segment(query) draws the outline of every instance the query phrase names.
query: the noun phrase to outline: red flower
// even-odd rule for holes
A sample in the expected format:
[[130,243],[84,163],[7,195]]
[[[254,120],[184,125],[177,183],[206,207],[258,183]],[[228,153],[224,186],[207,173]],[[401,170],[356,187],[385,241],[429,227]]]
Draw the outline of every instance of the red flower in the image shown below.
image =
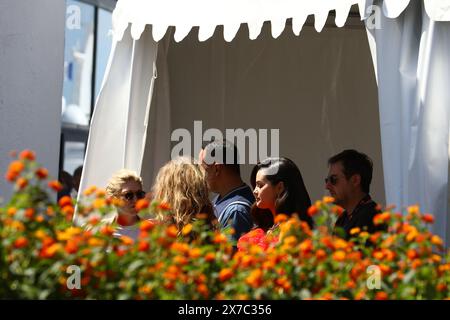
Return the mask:
[[138,212],[145,209],[149,207],[149,201],[146,199],[141,199],[137,201],[135,205],[135,208]]
[[424,214],[422,218],[422,219],[425,223],[429,223],[430,224],[434,223],[434,216],[430,214]]
[[59,201],[58,203],[61,208],[66,206],[69,205],[71,206],[72,205],[72,201],[71,197],[67,196],[63,196]]
[[148,242],[146,241],[139,241],[138,248],[138,250],[143,252],[148,251],[149,247],[150,247]]
[[48,182],[48,186],[53,190],[57,192],[61,191],[63,188],[60,182],[55,180]]
[[309,207],[307,212],[309,216],[313,217],[313,216],[317,214],[319,210],[318,210],[317,206],[313,205]]
[[38,168],[35,173],[37,177],[37,178],[42,180],[47,178],[48,174],[48,170],[44,168]]
[[23,190],[28,184],[28,180],[24,178],[20,177],[22,178],[20,178],[16,181],[16,185],[19,190]]
[[33,151],[29,150],[24,150],[19,154],[19,158],[23,160],[25,160],[26,159],[31,161],[35,160],[35,153]]
[[252,230],[239,238],[237,246],[239,251],[247,251],[247,248],[251,245],[257,245],[264,250],[268,249],[269,245],[278,243],[279,240],[278,237],[268,237],[262,228],[258,228],[253,230]]
[[21,248],[22,248],[28,245],[28,240],[24,237],[22,236],[15,240],[14,245],[14,247],[18,249]]

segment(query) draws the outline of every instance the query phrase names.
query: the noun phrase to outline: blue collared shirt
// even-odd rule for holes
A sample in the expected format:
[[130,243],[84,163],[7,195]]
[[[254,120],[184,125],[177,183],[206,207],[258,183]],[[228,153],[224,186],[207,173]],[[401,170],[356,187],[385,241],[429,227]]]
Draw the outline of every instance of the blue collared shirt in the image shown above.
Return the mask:
[[235,231],[231,238],[236,241],[240,238],[239,237],[252,229],[254,225],[253,220],[250,213],[250,209],[255,200],[251,188],[245,184],[229,192],[226,196],[219,198],[219,194],[213,201],[215,214],[219,222],[221,230],[232,227]]

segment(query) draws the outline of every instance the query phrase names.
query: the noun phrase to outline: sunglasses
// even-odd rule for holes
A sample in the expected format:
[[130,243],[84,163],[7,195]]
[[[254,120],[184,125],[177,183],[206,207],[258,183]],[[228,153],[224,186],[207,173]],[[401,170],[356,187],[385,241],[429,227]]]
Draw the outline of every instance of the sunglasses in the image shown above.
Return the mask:
[[332,175],[327,177],[323,180],[325,180],[325,184],[328,184],[329,183],[334,186],[335,185],[337,184],[338,178],[336,175]]
[[135,192],[129,191],[121,195],[128,201],[132,201],[135,197],[137,200],[142,199],[145,197],[145,192],[141,190]]

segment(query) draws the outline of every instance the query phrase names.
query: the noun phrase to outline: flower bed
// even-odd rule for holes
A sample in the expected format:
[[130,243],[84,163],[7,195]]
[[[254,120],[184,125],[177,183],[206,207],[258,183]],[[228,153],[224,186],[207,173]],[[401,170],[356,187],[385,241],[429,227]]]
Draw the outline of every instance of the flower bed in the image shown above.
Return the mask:
[[[341,209],[332,205],[332,199],[326,198],[315,203],[308,212],[314,216],[317,227],[311,231],[306,224],[297,219],[279,215],[278,242],[271,241],[265,250],[250,241],[246,250],[235,253],[227,235],[207,230],[202,216],[179,232],[176,227],[155,223],[145,220],[140,224],[141,234],[136,242],[127,237],[113,238],[114,225],[101,225],[100,217],[112,210],[117,204],[106,198],[104,191],[91,188],[85,191],[83,201],[77,205],[79,212],[89,218],[90,231],[73,226],[74,201],[64,196],[57,204],[51,200],[61,187],[57,181],[48,181],[48,171],[38,166],[31,151],[24,151],[10,165],[6,178],[14,185],[15,193],[0,211],[0,298],[42,299],[51,298],[62,299],[75,298],[98,299],[440,299],[449,298],[450,269],[449,254],[444,251],[442,240],[428,231],[428,225],[434,222],[431,214],[421,214],[418,207],[410,207],[404,216],[388,210],[376,216],[375,223],[388,223],[390,231],[372,234],[356,229],[352,230],[353,238],[349,241],[333,236],[330,228]],[[138,205],[142,215],[151,215],[158,211],[171,211],[167,205],[141,200]]]

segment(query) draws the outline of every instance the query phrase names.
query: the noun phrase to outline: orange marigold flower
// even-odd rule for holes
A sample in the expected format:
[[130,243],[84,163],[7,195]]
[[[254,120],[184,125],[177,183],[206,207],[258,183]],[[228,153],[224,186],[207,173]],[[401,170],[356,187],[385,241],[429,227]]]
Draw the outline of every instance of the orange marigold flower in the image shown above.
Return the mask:
[[72,198],[68,196],[63,196],[58,202],[59,206],[62,207],[69,205],[72,205]]
[[25,178],[22,177],[20,178],[16,181],[16,185],[19,190],[23,190],[28,184],[28,180]]
[[35,174],[38,179],[43,180],[47,178],[48,176],[48,170],[46,168],[42,168],[42,167],[36,170]]
[[57,243],[55,243],[47,247],[43,247],[41,251],[40,256],[44,258],[52,258],[61,248],[61,244]]
[[95,186],[91,186],[89,187],[83,191],[83,193],[85,196],[89,196],[93,194],[97,189]]
[[201,249],[199,248],[194,248],[190,250],[189,251],[189,257],[195,259],[199,258],[201,255]]
[[178,234],[178,228],[174,225],[170,225],[166,230],[166,235],[170,238],[176,238]]
[[318,210],[317,206],[313,205],[309,207],[307,212],[309,216],[313,217],[315,215],[319,212],[319,208]]
[[15,215],[17,211],[18,210],[14,207],[11,207],[7,209],[7,215],[11,217]]
[[443,283],[440,283],[436,285],[436,290],[439,292],[443,292],[447,290],[447,285]]
[[233,275],[233,271],[229,268],[223,268],[219,273],[219,280],[222,282],[229,280]]
[[61,209],[61,210],[63,214],[69,217],[73,215],[74,211],[74,208],[71,206],[66,206]]
[[150,246],[148,242],[146,241],[139,241],[138,248],[139,251],[144,252],[149,250]]
[[386,223],[390,220],[391,216],[392,215],[388,212],[382,212],[384,213],[376,214],[373,219],[373,223],[376,225],[378,225]]
[[320,249],[316,251],[316,259],[320,261],[324,260],[326,258],[327,254],[325,250],[321,249]]
[[169,204],[167,203],[161,202],[161,203],[157,205],[158,209],[160,209],[164,211],[169,211],[171,208]]
[[205,298],[207,298],[209,296],[209,292],[208,287],[204,284],[199,284],[197,287],[197,292],[198,292]]
[[107,225],[100,227],[100,233],[107,236],[112,236],[114,232],[114,228],[108,225]]
[[35,159],[35,153],[33,151],[29,150],[24,150],[19,154],[19,158],[23,160],[27,160],[34,161]]
[[88,245],[92,247],[102,247],[105,243],[105,241],[101,239],[94,237],[88,239]]
[[346,249],[348,245],[348,244],[345,240],[338,238],[334,241],[334,247],[337,249]]
[[288,216],[285,214],[277,214],[274,219],[275,223],[279,223],[286,222],[288,220]]
[[94,226],[98,224],[101,220],[99,216],[91,216],[89,219],[88,224],[89,222],[89,224]]
[[324,196],[322,200],[325,203],[333,203],[335,202],[335,198],[330,196]]
[[25,167],[24,163],[21,161],[16,160],[16,161],[11,162],[9,166],[8,171],[16,174],[20,174]]
[[443,241],[439,236],[435,235],[434,234],[431,238],[431,243],[437,246],[441,246],[443,245]]
[[10,171],[8,171],[5,176],[5,179],[10,182],[14,182],[17,178],[19,175],[18,173]]
[[335,252],[334,252],[332,256],[333,260],[338,261],[336,262],[341,262],[345,260],[346,254],[344,251],[340,250],[339,250]]
[[100,209],[105,207],[106,205],[106,200],[103,198],[97,198],[93,201],[92,206],[96,209]]
[[413,249],[409,249],[407,252],[407,257],[412,260],[417,258],[418,256],[418,255],[417,251]]
[[153,221],[147,220],[145,220],[141,222],[140,227],[140,231],[142,232],[146,232],[150,231],[154,228],[155,224]]
[[69,254],[73,254],[77,252],[78,250],[78,246],[76,242],[77,241],[69,240],[66,244],[64,248],[65,252]]
[[420,211],[420,210],[418,205],[412,205],[414,206],[409,206],[407,209],[408,213],[411,215],[418,215]]
[[373,255],[374,258],[378,260],[382,260],[384,257],[384,253],[380,250],[376,250],[378,251],[374,251],[372,255]]
[[434,216],[430,214],[424,214],[422,218],[422,221],[426,222],[424,223],[428,223],[430,224],[434,223]]
[[431,258],[433,262],[438,263],[440,263],[442,261],[442,257],[436,254],[433,254]]
[[414,269],[416,269],[422,265],[422,263],[420,259],[416,259],[412,261],[411,267]]
[[185,236],[189,234],[192,230],[193,228],[192,224],[186,224],[182,229],[182,235]]
[[332,211],[332,212],[338,216],[341,216],[343,214],[344,210],[342,207],[338,206],[333,206]]
[[32,219],[35,213],[35,212],[34,208],[27,208],[24,213],[24,216],[29,219]]
[[131,238],[127,236],[121,236],[120,239],[121,240],[123,244],[128,245],[132,245],[134,242],[135,241]]
[[224,234],[220,233],[216,233],[214,237],[213,242],[217,244],[224,243],[226,243],[228,240],[226,236]]
[[313,245],[311,239],[306,239],[301,243],[299,247],[301,252],[304,254],[310,253],[312,250],[313,249]]
[[28,243],[28,239],[22,236],[18,238],[14,241],[14,247],[18,249],[22,248],[27,246],[29,242]]
[[360,228],[356,227],[357,228],[352,228],[350,231],[350,235],[352,235],[359,234],[361,230]]
[[257,288],[261,286],[262,284],[262,276],[263,274],[261,270],[260,269],[256,269],[256,270],[251,271],[250,275],[245,280],[248,285],[254,288]]
[[146,199],[140,199],[136,202],[135,207],[135,208],[138,212],[140,211],[148,208],[149,206],[149,201]]
[[210,252],[206,254],[205,257],[205,261],[210,262],[214,261],[215,257],[215,254],[212,252]]
[[48,186],[53,190],[57,192],[61,191],[63,189],[62,185],[59,181],[55,180],[53,180],[48,182]]
[[388,300],[388,296],[386,292],[380,291],[378,291],[375,296],[375,299],[378,300]]

